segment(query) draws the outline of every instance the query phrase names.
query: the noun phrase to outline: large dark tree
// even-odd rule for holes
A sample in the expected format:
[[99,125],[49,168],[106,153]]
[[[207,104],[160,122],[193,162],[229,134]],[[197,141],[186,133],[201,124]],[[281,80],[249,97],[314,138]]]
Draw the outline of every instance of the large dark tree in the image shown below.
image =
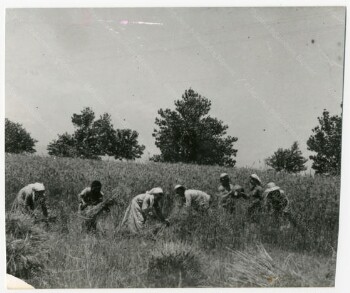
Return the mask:
[[98,159],[102,156],[113,156],[117,159],[127,159],[132,160],[141,157],[145,148],[144,146],[138,144],[138,132],[128,129],[114,129],[113,125],[111,121],[111,116],[107,113],[102,114],[99,119],[95,120],[95,115],[91,108],[84,108],[80,114],[73,114],[72,118],[72,122],[75,128],[75,132],[71,135],[67,133],[58,136],[58,139],[51,142],[47,148],[50,155],[69,157],[78,157],[92,159]]
[[297,173],[306,170],[305,164],[307,161],[307,159],[303,157],[297,142],[294,142],[290,149],[286,149],[280,148],[270,157],[265,160],[267,165],[271,167],[277,171],[285,171],[289,173]]
[[175,101],[175,110],[165,109],[160,109],[158,113],[160,117],[156,118],[155,122],[158,128],[154,130],[153,135],[156,141],[155,144],[161,150],[161,155],[157,155],[152,158],[156,161],[177,162],[229,166],[234,166],[236,161],[232,158],[236,156],[237,150],[233,148],[233,144],[237,141],[237,137],[226,136],[228,127],[221,121],[208,115],[211,108],[211,101],[195,92],[194,90],[189,89],[182,95],[182,99]]
[[317,154],[309,156],[311,160],[313,160],[312,168],[316,171],[316,174],[320,174],[327,173],[337,175],[335,174],[340,174],[341,164],[341,148],[342,126],[342,117],[337,115],[331,116],[328,110],[324,110],[322,117],[318,117],[319,125],[312,129],[313,134],[310,137],[307,142],[308,150],[315,152]]
[[24,128],[21,124],[13,122],[6,118],[5,119],[5,152],[12,153],[33,153],[37,151],[34,148],[35,144],[38,140],[33,139],[30,135]]
[[116,149],[119,150],[115,156],[116,159],[123,159],[121,158],[129,159],[138,158],[142,155],[145,148],[143,145],[139,145],[137,141],[138,137],[138,133],[136,131],[129,129],[118,129],[116,135],[117,139],[116,140]]

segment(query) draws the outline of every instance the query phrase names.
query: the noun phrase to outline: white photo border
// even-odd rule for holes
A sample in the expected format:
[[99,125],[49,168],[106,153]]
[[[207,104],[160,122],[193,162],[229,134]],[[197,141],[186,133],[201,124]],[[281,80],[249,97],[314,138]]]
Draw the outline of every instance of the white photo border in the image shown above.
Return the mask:
[[[146,0],[121,0],[117,1],[107,0],[55,0],[51,1],[37,0],[13,0],[9,1],[0,1],[0,29],[1,47],[0,54],[1,60],[0,85],[1,105],[0,110],[1,116],[0,123],[1,127],[0,136],[0,163],[1,171],[0,190],[1,194],[0,227],[0,292],[23,292],[23,290],[7,290],[5,282],[6,265],[5,224],[5,177],[4,125],[5,111],[5,18],[6,8],[67,8],[138,7],[279,7],[302,6],[314,7],[321,6],[336,6],[349,7],[349,0],[311,0],[307,1],[297,0],[284,1],[270,0],[209,0]],[[350,64],[349,47],[345,42],[343,100],[343,118],[341,186],[339,232],[335,288],[243,288],[173,289],[68,289],[69,292],[156,292],[204,292],[216,292],[220,289],[220,292],[325,292],[350,292],[350,251],[350,187],[345,183],[350,174],[350,98],[349,94],[350,90],[349,68]],[[67,292],[67,289],[42,289],[41,292]],[[349,30],[346,29],[345,40],[349,40]],[[33,289],[25,292],[35,292]]]

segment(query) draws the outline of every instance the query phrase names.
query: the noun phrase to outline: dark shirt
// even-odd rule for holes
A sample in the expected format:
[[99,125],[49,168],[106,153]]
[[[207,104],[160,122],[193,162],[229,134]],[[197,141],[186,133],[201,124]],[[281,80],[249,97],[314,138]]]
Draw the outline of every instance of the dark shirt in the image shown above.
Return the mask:
[[255,186],[255,187],[251,189],[250,194],[251,198],[252,198],[259,201],[263,199],[263,188],[260,186],[259,185]]
[[79,194],[80,206],[85,203],[88,206],[93,206],[98,204],[102,202],[103,200],[103,193],[101,192],[96,194],[96,193],[91,192],[91,188],[89,187],[87,187]]
[[283,191],[279,190],[276,190],[269,193],[266,198],[267,204],[269,210],[273,209],[273,211],[277,212],[281,212],[285,210],[286,210],[287,207],[289,202]]

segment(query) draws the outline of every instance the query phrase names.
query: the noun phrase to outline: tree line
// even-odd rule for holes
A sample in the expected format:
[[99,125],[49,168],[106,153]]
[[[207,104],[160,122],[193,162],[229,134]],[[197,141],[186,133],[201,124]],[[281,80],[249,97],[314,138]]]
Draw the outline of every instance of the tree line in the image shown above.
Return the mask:
[[[228,126],[222,121],[209,115],[211,108],[211,101],[190,88],[184,92],[181,99],[174,101],[175,109],[159,109],[155,122],[156,127],[152,134],[155,139],[155,144],[161,153],[153,156],[149,159],[156,162],[177,162],[235,167],[237,150],[234,145],[238,138],[227,135]],[[87,106],[78,114],[72,114],[71,121],[75,130],[72,134],[67,133],[59,134],[57,138],[49,143],[47,147],[48,153],[53,156],[92,159],[100,159],[104,156],[113,157],[118,160],[135,160],[143,155],[145,146],[138,143],[138,132],[130,129],[115,129],[111,121],[111,114],[105,113],[96,119],[94,111]],[[312,132],[307,142],[307,149],[315,153],[308,158],[313,161],[312,167],[317,174],[340,174],[341,160],[341,148],[342,116],[332,115],[325,109],[318,119],[319,124],[311,130]],[[307,160],[300,151],[298,142],[294,142],[289,149],[280,148],[269,157],[265,159],[266,164],[277,171],[285,171],[291,173],[296,173],[306,170],[305,164]],[[12,153],[34,153],[37,140],[33,139],[21,124],[13,122],[5,118],[5,152]]]

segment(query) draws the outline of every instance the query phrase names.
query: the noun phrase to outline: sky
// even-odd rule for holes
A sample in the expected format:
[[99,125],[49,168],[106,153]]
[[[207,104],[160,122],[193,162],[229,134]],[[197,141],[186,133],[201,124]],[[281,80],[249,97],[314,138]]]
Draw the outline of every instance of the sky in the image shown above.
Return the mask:
[[345,21],[345,9],[340,7],[315,7],[307,8],[182,8],[36,9],[6,9],[5,44],[5,116],[11,120],[22,124],[38,142],[36,148],[39,154],[45,154],[47,144],[63,132],[73,132],[71,116],[88,106],[94,110],[97,117],[106,112],[111,114],[115,128],[130,128],[139,132],[139,142],[147,147],[143,159],[159,152],[152,136],[158,109],[163,108],[174,108],[174,100],[180,99],[185,90],[191,88],[212,101],[211,116],[216,117],[229,126],[228,134],[237,137],[237,166],[264,167],[264,160],[280,147],[288,148],[297,140],[305,158],[311,154],[307,149],[306,142],[313,128],[318,125],[317,118],[326,107],[332,114],[340,114],[342,101]]

